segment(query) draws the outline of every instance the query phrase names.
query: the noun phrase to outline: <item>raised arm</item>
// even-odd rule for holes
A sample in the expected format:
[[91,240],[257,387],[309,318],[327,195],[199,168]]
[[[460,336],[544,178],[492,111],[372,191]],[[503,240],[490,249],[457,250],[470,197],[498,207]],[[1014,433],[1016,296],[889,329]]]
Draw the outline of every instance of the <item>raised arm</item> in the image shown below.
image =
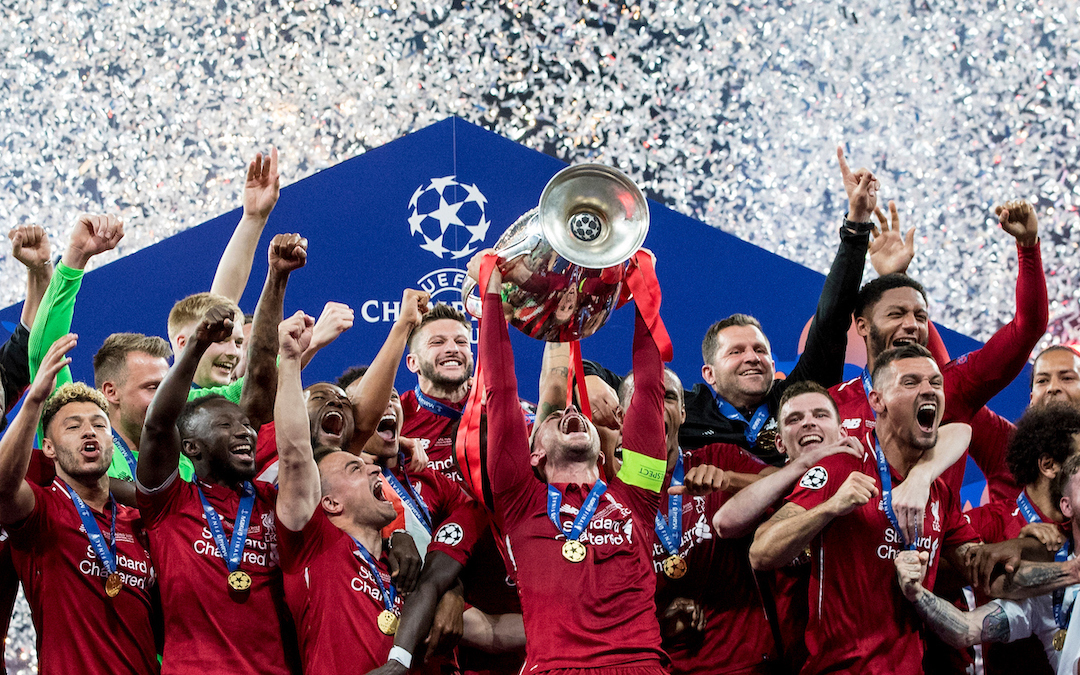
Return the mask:
[[48,237],[43,228],[39,226],[21,226],[12,229],[8,234],[12,244],[12,255],[27,268],[28,272],[26,297],[21,314],[21,323],[28,328],[33,325],[42,297],[52,278],[52,270],[51,251]]
[[221,257],[211,287],[211,292],[225,296],[238,303],[247,284],[258,243],[269,216],[279,197],[280,178],[278,172],[278,152],[273,148],[268,156],[257,153],[255,159],[248,165],[243,197],[243,215]]
[[188,399],[188,394],[198,363],[210,344],[231,339],[233,328],[233,309],[219,305],[209,309],[160,385],[147,411],[139,446],[140,451],[136,473],[138,484],[147,491],[153,491],[165,484],[177,470],[181,451],[181,442],[176,423],[182,410]]
[[354,318],[354,312],[349,306],[343,303],[330,301],[326,303],[314,326],[311,343],[305,351],[301,363],[302,367],[307,367],[314,355],[337,339],[342,334],[353,326]]
[[858,471],[851,472],[834,495],[824,502],[808,510],[794,503],[788,502],[766,522],[759,527],[749,551],[749,558],[753,568],[760,571],[778,569],[795,559],[832,520],[848,514],[868,502],[878,491],[874,479]]
[[247,366],[239,404],[256,430],[273,417],[276,388],[278,377],[276,363],[278,351],[278,327],[282,320],[284,297],[290,273],[304,266],[307,258],[307,241],[298,234],[279,234],[273,238],[268,248],[268,268],[266,280],[255,311],[249,343]]
[[301,357],[310,342],[314,321],[301,311],[279,324],[278,339],[281,358],[278,370],[277,398],[274,407],[274,420],[279,462],[277,517],[284,527],[293,532],[301,531],[307,524],[318,506],[321,494],[318,468],[314,459],[301,379]]
[[857,457],[862,457],[862,445],[849,437],[844,437],[836,443],[821,446],[803,454],[780,470],[762,477],[739,491],[726,501],[713,517],[713,526],[722,538],[736,538],[749,534],[761,523],[769,509],[789,493],[798,480],[813,466],[825,457],[842,451]]
[[11,426],[0,440],[0,524],[15,524],[30,515],[36,505],[33,491],[25,479],[33,449],[34,436],[43,406],[54,388],[57,374],[70,363],[70,358],[65,355],[76,345],[77,337],[70,334],[56,340],[45,355],[40,368]]
[[351,400],[354,412],[355,428],[352,443],[358,454],[360,450],[375,431],[386,409],[387,403],[390,399],[400,362],[410,334],[428,310],[429,293],[407,288],[402,294],[401,311],[382,347],[357,385]]
[[[539,396],[534,427],[539,427],[543,420],[554,411],[565,409],[567,397],[567,379],[569,371],[570,347],[568,343],[552,342],[546,342],[543,354],[539,384]],[[594,410],[594,423],[596,423]]]
[[972,611],[965,612],[927,590],[922,584],[930,554],[924,551],[901,551],[894,560],[901,590],[923,620],[942,640],[958,650],[986,642],[1007,642],[1011,640],[1009,620],[1001,604],[996,601],[983,605]]
[[949,468],[961,459],[970,442],[972,430],[969,425],[961,423],[953,423],[940,426],[938,440],[934,447],[926,451],[902,482],[893,489],[892,504],[906,541],[915,541],[919,536],[919,529],[924,521],[925,509],[929,500],[931,484]]

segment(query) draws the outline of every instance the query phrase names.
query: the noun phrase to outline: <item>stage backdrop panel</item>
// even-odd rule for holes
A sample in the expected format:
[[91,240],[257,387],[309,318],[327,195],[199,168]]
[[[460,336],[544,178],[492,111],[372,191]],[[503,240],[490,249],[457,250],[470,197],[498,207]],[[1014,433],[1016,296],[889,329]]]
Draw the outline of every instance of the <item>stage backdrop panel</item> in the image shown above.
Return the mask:
[[[517,217],[536,205],[545,183],[565,164],[456,118],[449,118],[284,188],[260,243],[242,308],[252,312],[267,270],[265,250],[273,234],[296,231],[309,239],[308,265],[291,276],[286,301],[286,316],[300,308],[315,316],[329,300],[347,303],[357,312],[355,326],[314,359],[305,372],[305,383],[332,379],[349,366],[371,362],[396,315],[403,287],[422,287],[436,299],[460,305],[460,287],[466,263],[473,253],[492,244]],[[651,229],[645,244],[655,252],[664,296],[662,313],[675,346],[674,367],[688,388],[700,379],[700,340],[711,322],[735,312],[751,313],[763,323],[781,372],[797,360],[801,333],[814,311],[824,276],[650,201]],[[110,332],[131,331],[165,336],[167,315],[175,300],[209,288],[219,257],[242,213],[239,208],[86,274],[77,304],[73,330],[81,336],[72,367],[75,378],[93,383],[92,356]],[[597,334],[583,341],[583,353],[622,373],[629,369],[633,310],[624,308]],[[522,395],[535,400],[542,345],[514,331],[515,351]],[[1000,413],[1015,420],[1027,402],[1027,372],[990,404]],[[939,327],[951,355],[958,356],[981,346],[973,339]],[[20,305],[0,311],[0,321],[7,333],[19,319]],[[824,220],[800,226],[836,232],[841,223]],[[397,382],[400,389],[413,386],[416,378],[402,366]],[[848,367],[853,376],[862,363]]]

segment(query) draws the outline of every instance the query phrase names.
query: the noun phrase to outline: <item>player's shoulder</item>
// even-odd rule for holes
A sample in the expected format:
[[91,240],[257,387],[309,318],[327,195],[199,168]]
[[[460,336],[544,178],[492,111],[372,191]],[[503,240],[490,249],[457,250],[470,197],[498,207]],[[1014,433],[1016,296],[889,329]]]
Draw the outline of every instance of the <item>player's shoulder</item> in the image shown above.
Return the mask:
[[684,461],[690,466],[696,466],[706,464],[727,470],[751,471],[755,470],[760,471],[770,465],[745,449],[733,443],[717,442],[684,452]]
[[832,386],[828,390],[830,394],[835,398],[839,396],[848,397],[852,396],[853,392],[860,393],[861,381],[861,377],[856,377]]

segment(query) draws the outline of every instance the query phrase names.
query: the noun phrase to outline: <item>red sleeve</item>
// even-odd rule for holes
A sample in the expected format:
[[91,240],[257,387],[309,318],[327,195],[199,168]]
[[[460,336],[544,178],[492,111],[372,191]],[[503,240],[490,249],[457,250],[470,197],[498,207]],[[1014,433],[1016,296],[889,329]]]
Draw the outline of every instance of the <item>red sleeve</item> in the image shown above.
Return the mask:
[[300,571],[319,555],[323,551],[328,548],[342,536],[348,536],[330,522],[322,508],[317,506],[315,511],[302,530],[297,532],[290,530],[282,524],[280,520],[276,520],[276,529],[279,540],[280,568],[284,573],[292,573]]
[[961,512],[959,502],[959,494],[948,489],[944,481],[938,478],[944,497],[946,513],[946,520],[942,535],[942,547],[954,547],[970,542],[981,542],[979,535],[973,528]]
[[47,535],[51,528],[52,523],[48,513],[46,488],[40,486],[29,480],[27,482],[34,494],[35,502],[33,512],[19,523],[12,525],[5,525],[3,529],[6,533],[13,549],[25,551],[31,551],[40,545],[49,545],[51,538]]
[[256,449],[256,476],[261,475],[268,465],[278,460],[278,455],[276,443],[276,428],[274,422],[271,421],[262,425],[258,431]]
[[928,327],[928,342],[927,346],[938,366],[943,367],[949,363],[950,359],[947,349],[936,328],[935,324],[931,320]]
[[1006,461],[1007,446],[1016,426],[983,405],[971,420],[972,436],[968,451],[987,479],[991,500],[1014,501],[1020,492],[1020,488],[1008,467]]
[[855,471],[859,471],[862,461],[845,453],[841,453],[824,458],[816,465],[808,470],[796,485],[786,501],[790,502],[809,510],[831,498],[838,490],[849,474]]
[[731,472],[751,474],[758,474],[769,465],[736,445],[727,443],[715,443],[703,447],[689,453],[689,466],[694,467],[707,464]]
[[964,518],[983,541],[990,543],[997,543],[1005,540],[1004,519],[1000,502],[992,502],[985,505],[971,509],[963,514]]
[[456,510],[464,504],[472,501],[457,483],[438,471],[428,469],[432,487],[436,490],[430,498],[430,502],[426,497],[425,501],[431,511],[431,519],[434,524],[442,523]]
[[176,508],[176,502],[182,498],[182,493],[186,486],[193,485],[182,480],[176,472],[173,476],[171,482],[151,493],[145,492],[139,487],[136,491],[136,502],[147,528],[152,529],[158,526],[171,511]]
[[533,481],[525,419],[519,403],[513,356],[507,325],[503,318],[500,294],[487,293],[484,297],[483,313],[486,318],[481,321],[479,351],[486,392],[487,430],[487,468],[494,496],[508,524],[528,515],[529,500],[514,497]]
[[971,419],[975,413],[1019,375],[1038,341],[1046,331],[1048,320],[1048,301],[1040,248],[1038,244],[1031,247],[1018,247],[1017,307],[1014,319],[997,331],[983,347],[959,358],[945,370],[946,386],[946,414],[948,419],[964,421]]
[[635,310],[636,321],[633,342],[633,354],[634,392],[624,418],[622,447],[656,459],[666,459],[666,440],[664,430],[663,407],[664,394],[663,363],[659,352],[646,323],[639,311]]
[[431,543],[428,548],[428,552],[438,550],[448,555],[464,566],[468,561],[474,547],[489,525],[489,517],[484,507],[470,499],[466,499],[455,508],[440,525],[433,534]]

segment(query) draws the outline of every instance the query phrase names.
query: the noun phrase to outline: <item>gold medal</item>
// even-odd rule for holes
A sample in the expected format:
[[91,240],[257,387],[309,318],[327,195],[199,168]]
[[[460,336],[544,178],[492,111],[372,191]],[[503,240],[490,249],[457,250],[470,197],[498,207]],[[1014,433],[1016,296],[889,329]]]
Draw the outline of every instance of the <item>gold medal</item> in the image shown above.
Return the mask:
[[687,566],[684,559],[677,554],[673,554],[663,561],[662,565],[662,569],[665,575],[672,579],[678,579],[683,577],[687,571]]
[[399,621],[399,617],[389,610],[384,610],[378,615],[377,620],[378,627],[381,632],[387,635],[394,635],[398,629]]
[[581,562],[585,559],[587,551],[585,545],[578,541],[574,540],[567,540],[562,547],[562,554],[565,559],[573,563]]
[[228,579],[228,585],[233,591],[240,592],[245,592],[250,589],[252,582],[250,575],[246,572],[242,570],[236,570],[229,574]]
[[1055,650],[1062,651],[1065,644],[1067,632],[1066,629],[1060,629],[1053,635],[1052,644]]
[[112,572],[106,577],[105,586],[105,591],[108,597],[115,598],[121,591],[123,584],[120,575],[116,572]]

